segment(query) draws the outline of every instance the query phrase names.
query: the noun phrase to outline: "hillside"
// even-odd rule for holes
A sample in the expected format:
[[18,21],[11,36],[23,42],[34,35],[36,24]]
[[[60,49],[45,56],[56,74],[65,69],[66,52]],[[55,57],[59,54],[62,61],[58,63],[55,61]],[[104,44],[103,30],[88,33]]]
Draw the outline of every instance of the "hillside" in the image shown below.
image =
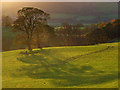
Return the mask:
[[26,51],[23,49],[19,50],[7,51],[2,53],[3,62],[3,68],[2,66],[3,71],[2,73],[3,77],[2,78],[2,82],[3,88],[51,88],[64,87],[62,88],[68,87],[72,88],[76,87],[93,88],[113,88],[118,87],[118,43],[105,43],[107,44],[103,44],[88,46],[75,46],[57,47],[53,47],[45,48],[44,47],[42,51],[37,50],[39,49],[34,49],[34,53],[32,54],[22,54]]

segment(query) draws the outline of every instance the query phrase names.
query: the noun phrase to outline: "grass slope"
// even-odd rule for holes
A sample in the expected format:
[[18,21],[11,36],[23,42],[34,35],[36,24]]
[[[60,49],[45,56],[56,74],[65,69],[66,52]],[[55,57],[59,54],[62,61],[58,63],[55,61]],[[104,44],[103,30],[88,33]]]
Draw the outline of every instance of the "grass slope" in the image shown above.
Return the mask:
[[34,50],[34,54],[20,54],[21,52],[25,52],[25,50],[18,50],[3,52],[2,55],[3,59],[3,63],[2,82],[3,88],[49,88],[54,87],[52,88],[63,87],[68,87],[73,88],[77,87],[90,88],[105,88],[118,87],[118,47],[117,43],[106,43],[108,44],[104,44],[89,46],[78,46],[60,47],[56,47],[44,48],[41,52],[37,49]]

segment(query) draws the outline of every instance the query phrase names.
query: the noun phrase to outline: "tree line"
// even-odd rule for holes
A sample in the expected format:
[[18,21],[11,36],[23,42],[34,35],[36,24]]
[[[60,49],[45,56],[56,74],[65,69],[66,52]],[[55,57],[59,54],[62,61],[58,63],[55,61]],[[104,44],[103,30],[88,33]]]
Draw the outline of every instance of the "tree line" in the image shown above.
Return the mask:
[[[66,22],[62,23],[60,27],[53,27],[48,24],[47,20],[50,19],[50,15],[42,10],[37,8],[31,7],[25,7],[21,9],[17,12],[17,17],[14,21],[8,16],[3,16],[2,19],[2,26],[5,28],[9,28],[10,33],[11,32],[14,32],[14,37],[12,37],[14,40],[15,45],[17,48],[15,49],[24,48],[28,48],[29,51],[32,51],[33,48],[38,48],[42,49],[42,47],[57,46],[73,46],[78,45],[76,46],[85,45],[91,45],[100,43],[104,43],[114,41],[112,40],[120,38],[119,36],[120,32],[119,29],[120,23],[120,19],[114,19],[108,22],[103,22],[96,24],[85,25],[78,23],[80,24],[70,24]],[[9,50],[12,48],[8,48],[10,44],[7,44],[12,42],[14,41],[9,42],[7,41],[10,41],[5,39],[10,39],[3,36],[3,50]],[[17,45],[20,45],[20,47],[17,47]],[[14,44],[10,45],[12,46]]]

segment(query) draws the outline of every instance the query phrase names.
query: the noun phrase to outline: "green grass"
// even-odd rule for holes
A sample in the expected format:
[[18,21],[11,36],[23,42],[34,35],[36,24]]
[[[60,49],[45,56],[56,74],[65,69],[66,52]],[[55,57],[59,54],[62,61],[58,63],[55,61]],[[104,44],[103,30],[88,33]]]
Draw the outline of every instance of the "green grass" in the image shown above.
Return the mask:
[[[3,74],[2,80],[2,84],[3,88],[54,88],[60,87],[67,88],[65,87],[75,88],[82,88],[80,87],[87,88],[113,88],[118,87],[118,47],[117,43],[106,43],[108,44],[104,44],[89,46],[77,46],[57,47],[53,47],[45,48],[41,51],[38,49],[34,49],[34,54],[21,54],[25,52],[25,50],[16,50],[4,52],[2,53],[3,61],[3,65],[2,70],[3,68],[2,76]],[[95,53],[90,53],[93,52]],[[82,55],[84,56],[79,56]]]

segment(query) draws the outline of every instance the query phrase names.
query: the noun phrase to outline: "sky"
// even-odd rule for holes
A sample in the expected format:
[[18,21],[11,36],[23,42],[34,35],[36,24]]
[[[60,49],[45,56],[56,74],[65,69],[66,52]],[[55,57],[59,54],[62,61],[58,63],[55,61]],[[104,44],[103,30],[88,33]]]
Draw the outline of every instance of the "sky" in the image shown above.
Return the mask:
[[14,2],[4,2],[2,5],[2,13],[3,15],[7,15],[13,18],[13,19],[17,17],[17,11],[23,7],[36,7],[41,9],[50,14],[50,20],[48,20],[51,25],[59,25],[64,22],[73,23],[73,24],[80,23],[85,24],[94,23],[98,23],[102,21],[109,21],[118,17],[118,4],[115,2],[18,2],[20,3]]

